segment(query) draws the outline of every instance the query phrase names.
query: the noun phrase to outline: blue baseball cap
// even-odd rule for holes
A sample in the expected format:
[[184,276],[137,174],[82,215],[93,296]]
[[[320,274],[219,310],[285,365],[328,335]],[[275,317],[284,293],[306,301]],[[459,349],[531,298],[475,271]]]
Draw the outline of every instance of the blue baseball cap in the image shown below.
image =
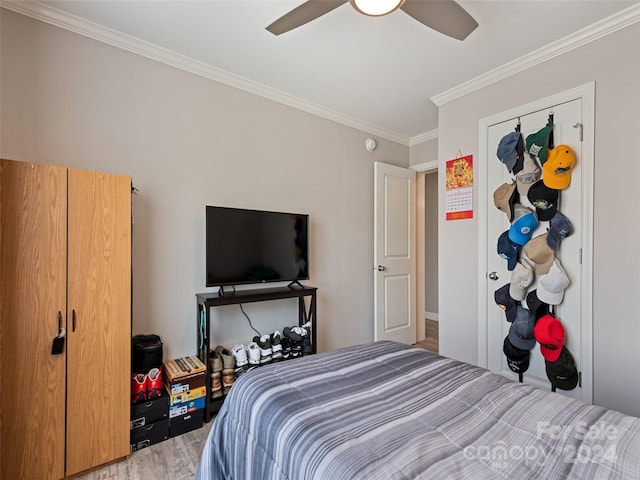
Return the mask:
[[494,299],[496,304],[500,308],[505,311],[506,318],[508,322],[512,322],[516,319],[517,313],[517,308],[518,302],[512,298],[509,292],[510,287],[510,283],[508,283],[503,286],[494,292]]
[[557,211],[549,222],[549,225],[547,239],[547,243],[551,249],[556,250],[562,239],[563,239],[573,234],[574,230],[572,225],[565,215],[558,211]]
[[508,232],[509,239],[513,242],[521,246],[526,244],[531,238],[533,233],[538,225],[538,221],[533,210],[532,210],[519,204],[514,205],[514,219]]
[[527,309],[521,306],[517,306],[517,317],[512,323],[508,334],[508,338],[511,344],[516,347],[523,350],[530,350],[535,346],[536,342],[534,331],[536,321],[534,313]]
[[507,260],[508,264],[508,270],[514,270],[519,257],[520,251],[520,246],[509,239],[509,229],[501,234],[498,240],[497,245],[497,253],[503,258]]
[[[516,173],[518,157],[517,147],[521,139],[521,133],[516,131],[506,134],[500,141],[497,150],[497,156],[501,162],[505,164],[509,172]],[[521,171],[522,166],[520,168]]]

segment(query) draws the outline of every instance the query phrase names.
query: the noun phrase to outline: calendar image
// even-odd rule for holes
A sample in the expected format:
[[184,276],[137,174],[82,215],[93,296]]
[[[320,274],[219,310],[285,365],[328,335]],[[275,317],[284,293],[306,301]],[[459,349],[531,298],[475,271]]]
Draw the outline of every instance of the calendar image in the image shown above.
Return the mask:
[[473,172],[472,155],[460,157],[446,162],[446,220],[451,220],[468,219],[473,218]]

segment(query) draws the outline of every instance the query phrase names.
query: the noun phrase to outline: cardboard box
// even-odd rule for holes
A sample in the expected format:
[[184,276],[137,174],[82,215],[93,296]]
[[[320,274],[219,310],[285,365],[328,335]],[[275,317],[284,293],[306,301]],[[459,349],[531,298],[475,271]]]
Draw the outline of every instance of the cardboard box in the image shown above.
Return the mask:
[[196,410],[196,411],[175,417],[169,420],[169,435],[171,438],[202,427],[203,423],[203,410]]
[[131,430],[145,426],[163,420],[168,420],[169,408],[169,404],[170,396],[165,392],[163,392],[162,396],[157,399],[138,404],[131,405],[130,428]]
[[176,404],[181,403],[187,402],[206,395],[206,387],[202,386],[186,392],[180,393],[174,395],[170,395],[169,405],[172,406]]
[[206,367],[197,356],[191,356],[178,359],[165,361],[163,365],[164,367],[165,385],[167,390],[171,395],[175,395],[188,392],[205,386],[205,379]]
[[206,370],[205,364],[196,356],[191,356],[165,361],[164,364],[164,371],[166,378],[169,383],[173,383],[180,378],[190,375],[200,373],[204,374]]
[[133,452],[165,440],[169,438],[170,421],[168,419],[153,423],[131,430],[130,437],[130,451]]
[[174,405],[169,407],[169,417],[170,419],[181,415],[185,415],[199,409],[204,409],[206,397],[201,397],[182,403],[178,403]]

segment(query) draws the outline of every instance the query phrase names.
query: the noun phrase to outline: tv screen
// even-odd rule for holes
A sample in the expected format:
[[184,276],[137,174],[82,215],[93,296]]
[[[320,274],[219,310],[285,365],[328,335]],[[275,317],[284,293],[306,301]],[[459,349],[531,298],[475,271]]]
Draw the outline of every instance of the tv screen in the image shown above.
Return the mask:
[[212,206],[206,206],[206,286],[222,286],[283,281],[309,280],[308,247],[308,215],[304,214],[286,213]]

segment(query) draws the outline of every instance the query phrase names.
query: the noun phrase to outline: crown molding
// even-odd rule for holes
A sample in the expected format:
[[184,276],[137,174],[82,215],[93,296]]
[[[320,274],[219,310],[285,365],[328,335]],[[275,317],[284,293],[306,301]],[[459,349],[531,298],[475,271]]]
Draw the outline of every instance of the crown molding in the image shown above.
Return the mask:
[[92,39],[191,73],[259,96],[291,107],[365,132],[407,146],[411,143],[408,137],[360,120],[342,113],[253,81],[151,43],[81,18],[50,6],[44,2],[32,1],[0,0],[0,7],[15,12]]
[[636,4],[559,40],[547,45],[504,65],[490,71],[433,97],[431,99],[438,107],[525,70],[608,35],[640,21],[640,4]]
[[409,146],[413,146],[429,141],[433,140],[438,138],[438,130],[436,129],[431,131],[425,132],[410,138],[409,142]]

